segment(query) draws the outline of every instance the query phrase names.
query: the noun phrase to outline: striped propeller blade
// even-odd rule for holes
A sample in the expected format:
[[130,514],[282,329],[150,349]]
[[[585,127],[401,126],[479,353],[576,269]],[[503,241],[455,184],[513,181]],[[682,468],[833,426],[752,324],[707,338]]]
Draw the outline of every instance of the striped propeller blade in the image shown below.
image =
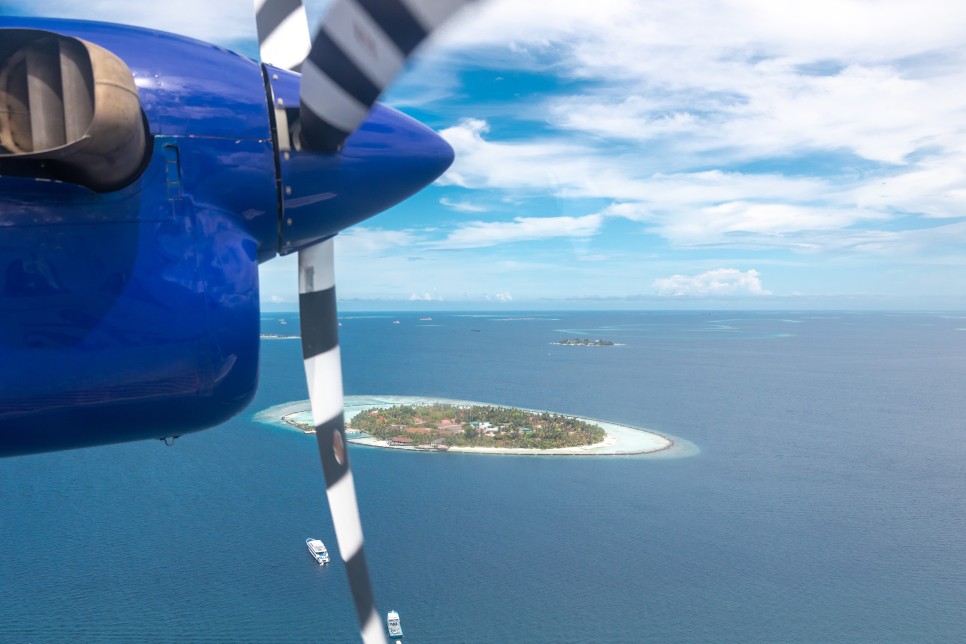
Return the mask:
[[363,121],[377,98],[402,68],[406,60],[421,42],[453,13],[471,0],[335,0],[330,6],[312,43],[311,50],[301,69],[300,103],[301,141],[304,148],[325,152],[336,152],[346,139]]
[[349,464],[344,422],[344,405],[335,292],[333,238],[299,251],[299,303],[304,364],[317,440],[325,478],[327,495],[340,552],[345,564],[364,643],[386,642],[381,620],[375,604],[364,553],[362,529],[352,474]]
[[310,33],[306,13],[301,0],[254,0],[260,55],[262,61],[280,68],[298,72],[311,48]]
[[[383,89],[393,80],[415,48],[452,13],[472,0],[332,0],[314,41],[310,41],[306,15],[301,0],[254,0],[261,61],[301,73],[299,118],[303,151],[338,152],[346,138],[361,124]],[[363,535],[345,436],[343,389],[338,335],[332,238],[299,251],[299,299],[304,363],[316,434],[333,522],[365,642],[386,642],[383,624],[375,605],[363,545]]]

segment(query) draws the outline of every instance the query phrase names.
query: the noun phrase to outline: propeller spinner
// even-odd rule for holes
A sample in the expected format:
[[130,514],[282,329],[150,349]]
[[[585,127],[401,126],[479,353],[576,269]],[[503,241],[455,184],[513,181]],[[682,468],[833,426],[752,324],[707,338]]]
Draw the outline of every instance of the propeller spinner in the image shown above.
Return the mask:
[[[376,99],[402,68],[411,52],[438,26],[469,0],[335,0],[329,7],[312,43],[302,0],[255,0],[256,19],[262,63],[295,72],[300,71],[298,119],[293,122],[285,100],[274,99],[282,176],[282,253],[299,248],[299,302],[306,378],[332,518],[365,642],[385,642],[385,635],[375,603],[365,559],[363,535],[345,437],[343,391],[335,291],[333,235],[342,228],[374,214],[409,196],[435,179],[452,161],[452,149],[434,134],[414,122],[401,124],[395,141],[416,143],[410,146],[387,145],[389,156],[410,155],[405,164],[354,164],[351,147],[346,140],[369,117]],[[358,186],[359,200],[353,202],[354,213],[336,212],[340,205],[325,189],[324,179],[339,182],[341,194]],[[385,171],[391,166],[394,170],[391,177]],[[382,118],[377,109],[372,118]]]

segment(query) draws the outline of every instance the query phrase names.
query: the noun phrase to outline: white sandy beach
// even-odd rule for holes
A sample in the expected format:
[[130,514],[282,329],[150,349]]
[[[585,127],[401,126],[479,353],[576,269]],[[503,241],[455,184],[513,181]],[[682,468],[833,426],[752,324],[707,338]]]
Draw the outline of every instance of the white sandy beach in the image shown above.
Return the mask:
[[[673,441],[662,435],[642,429],[589,418],[576,417],[582,421],[598,425],[605,430],[605,441],[592,445],[547,449],[464,447],[451,447],[448,452],[488,454],[542,455],[617,455],[648,454],[666,450],[674,445]],[[404,396],[345,396],[345,416],[347,421],[359,413],[369,409],[394,405],[450,404],[455,405],[490,405],[482,402],[427,397]],[[298,431],[293,422],[312,424],[308,401],[296,401],[272,407],[256,414],[254,420]],[[409,451],[424,451],[413,447],[391,446],[386,442],[366,435],[354,435],[349,431],[346,438],[352,443],[368,446]]]

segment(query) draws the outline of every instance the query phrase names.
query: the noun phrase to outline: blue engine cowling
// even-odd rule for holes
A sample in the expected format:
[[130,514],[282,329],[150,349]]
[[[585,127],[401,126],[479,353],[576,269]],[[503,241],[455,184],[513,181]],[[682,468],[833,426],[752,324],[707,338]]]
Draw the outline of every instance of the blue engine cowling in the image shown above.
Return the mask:
[[118,190],[101,193],[36,172],[18,172],[15,160],[0,166],[0,456],[183,434],[214,425],[241,411],[251,398],[257,385],[259,333],[258,262],[276,255],[278,242],[278,190],[265,86],[260,66],[251,60],[198,41],[152,31],[97,23],[3,18],[0,28],[40,29],[90,41],[114,53],[130,68],[137,86],[149,141],[143,169],[133,182]]
[[[73,146],[83,148],[88,142],[68,136],[49,160],[31,150],[24,110],[0,113],[0,138],[19,150],[0,149],[0,456],[183,434],[217,424],[244,409],[257,385],[259,336],[258,263],[309,246],[408,197],[438,177],[452,163],[452,149],[431,130],[395,110],[377,105],[337,155],[303,150],[282,135],[293,105],[298,103],[299,77],[196,40],[139,28],[90,22],[0,18],[0,83],[11,84],[9,68],[26,77],[33,59],[46,58],[43,76],[58,77],[53,51],[62,46],[83,57],[83,51],[105,50],[127,67],[116,78],[134,79],[147,145],[137,169],[120,173],[113,158],[102,158],[102,166],[116,169],[109,180],[91,182],[92,168],[57,157]],[[34,91],[18,80],[9,94],[12,103]],[[57,35],[36,44],[25,30],[41,30]],[[96,47],[59,44],[58,38],[79,39]],[[109,151],[133,146],[102,146]]]

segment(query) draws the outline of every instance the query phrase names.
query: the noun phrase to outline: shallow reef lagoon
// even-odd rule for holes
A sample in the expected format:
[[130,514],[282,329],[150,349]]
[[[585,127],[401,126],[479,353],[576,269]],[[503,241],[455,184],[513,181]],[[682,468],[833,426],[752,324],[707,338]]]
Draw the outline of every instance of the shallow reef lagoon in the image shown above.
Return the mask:
[[[695,447],[683,456],[534,457],[420,453],[350,447],[379,610],[398,609],[408,642],[966,642],[966,314],[785,312],[455,314],[451,313],[342,314],[346,393],[441,397],[548,410],[650,429],[687,440]],[[314,437],[256,423],[256,412],[305,396],[299,342],[263,340],[261,388],[249,409],[221,427],[181,438],[170,448],[157,441],[0,460],[0,642],[120,641],[357,641],[355,617],[341,563],[319,568],[304,549],[306,537],[321,537],[335,554],[337,546],[328,514]],[[264,333],[297,334],[295,314],[265,314]],[[619,346],[591,347],[552,345],[567,337],[611,340]]]

